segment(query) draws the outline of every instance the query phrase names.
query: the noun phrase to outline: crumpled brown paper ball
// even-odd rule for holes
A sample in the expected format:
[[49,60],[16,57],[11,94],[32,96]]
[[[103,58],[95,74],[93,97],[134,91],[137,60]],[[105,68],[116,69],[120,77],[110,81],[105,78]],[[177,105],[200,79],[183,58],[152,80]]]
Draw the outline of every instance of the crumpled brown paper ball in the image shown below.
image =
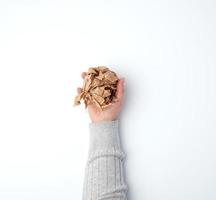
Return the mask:
[[83,83],[82,92],[76,96],[74,102],[74,106],[79,105],[80,105],[81,100],[83,100],[85,104],[85,108],[87,108],[87,106],[91,104],[95,104],[100,110],[102,110],[107,106],[118,101],[116,95],[117,87],[117,83],[119,79],[116,73],[112,71],[107,67],[101,66],[97,67],[90,67],[87,72]]

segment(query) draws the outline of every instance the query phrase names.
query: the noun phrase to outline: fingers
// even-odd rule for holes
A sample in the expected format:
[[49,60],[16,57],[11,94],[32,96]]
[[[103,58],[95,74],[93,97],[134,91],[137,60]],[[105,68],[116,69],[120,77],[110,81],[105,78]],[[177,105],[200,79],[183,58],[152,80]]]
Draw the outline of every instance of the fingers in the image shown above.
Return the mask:
[[[82,79],[84,79],[87,73],[86,72],[82,72],[81,75]],[[77,93],[80,94],[82,92],[82,88],[78,87],[77,89]]]
[[[117,88],[116,95],[119,100],[122,100],[124,95],[124,86],[125,78],[123,77],[124,78],[120,78],[117,84]],[[84,79],[87,74],[86,72],[82,72],[81,75],[82,78]],[[77,93],[80,94],[82,92],[82,88],[78,87],[77,89]]]
[[87,73],[86,72],[82,72],[81,75],[82,78],[84,79]]
[[82,88],[78,87],[77,89],[77,93],[80,94],[82,92]]
[[121,80],[120,78],[117,84],[117,90],[116,95],[119,100],[122,100],[124,95],[124,84],[125,78],[121,78]]

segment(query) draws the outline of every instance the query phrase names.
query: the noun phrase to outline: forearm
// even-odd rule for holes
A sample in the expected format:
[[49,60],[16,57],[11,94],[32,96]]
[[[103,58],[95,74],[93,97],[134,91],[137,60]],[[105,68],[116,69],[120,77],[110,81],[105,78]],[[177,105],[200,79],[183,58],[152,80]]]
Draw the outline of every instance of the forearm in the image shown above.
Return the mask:
[[85,173],[83,192],[83,200],[109,200],[113,199],[118,200],[126,200],[127,187],[125,181],[123,170],[123,164],[125,156],[123,152],[120,144],[119,131],[119,120],[114,120],[116,121],[111,121],[95,123],[89,123],[90,139],[88,159],[86,166]]

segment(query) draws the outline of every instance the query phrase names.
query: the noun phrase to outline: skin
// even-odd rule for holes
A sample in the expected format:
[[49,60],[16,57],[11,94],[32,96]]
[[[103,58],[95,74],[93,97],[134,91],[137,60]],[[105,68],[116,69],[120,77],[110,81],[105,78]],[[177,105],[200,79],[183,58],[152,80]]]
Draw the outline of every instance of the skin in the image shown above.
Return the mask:
[[[121,111],[123,106],[124,90],[124,86],[125,78],[120,78],[120,79],[117,84],[117,90],[116,95],[118,99],[118,102],[116,102],[113,104],[108,106],[102,111],[99,110],[96,105],[92,104],[87,107],[90,118],[92,122],[97,123],[97,122],[112,121],[117,120]],[[78,94],[82,92],[82,88],[78,87],[77,90],[77,92]],[[86,73],[82,71],[81,76],[83,78],[83,80],[86,75]]]

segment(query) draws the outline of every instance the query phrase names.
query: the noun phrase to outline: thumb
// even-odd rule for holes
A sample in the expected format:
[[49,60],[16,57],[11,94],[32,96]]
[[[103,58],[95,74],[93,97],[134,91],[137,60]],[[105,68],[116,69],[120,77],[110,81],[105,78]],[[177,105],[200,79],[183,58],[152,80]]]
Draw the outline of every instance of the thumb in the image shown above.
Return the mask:
[[116,95],[118,99],[118,100],[122,100],[124,95],[124,86],[125,78],[121,78],[121,80],[120,78],[117,84],[117,88]]

